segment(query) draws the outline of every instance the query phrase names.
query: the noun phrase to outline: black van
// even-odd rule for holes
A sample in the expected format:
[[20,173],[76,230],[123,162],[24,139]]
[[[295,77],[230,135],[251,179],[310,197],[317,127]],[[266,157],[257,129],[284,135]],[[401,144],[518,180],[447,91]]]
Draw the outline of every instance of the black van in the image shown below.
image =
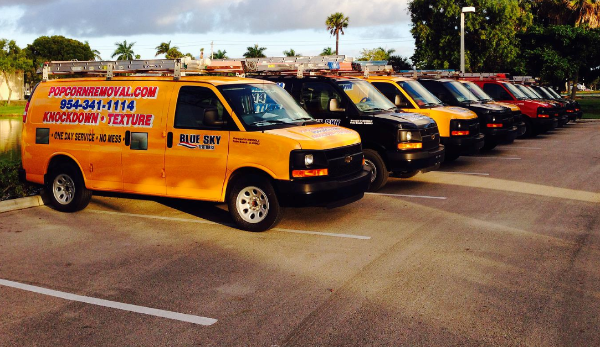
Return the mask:
[[411,177],[420,172],[425,172],[438,168],[444,159],[445,151],[444,147],[440,142],[440,136],[435,120],[423,115],[414,113],[399,113],[395,105],[368,82],[357,78],[336,76],[309,76],[263,75],[254,77],[276,82],[290,93],[306,111],[318,121],[350,128],[360,133],[366,163],[372,170],[370,191],[376,191],[385,185],[390,174],[395,177],[406,178]]
[[476,113],[479,119],[480,129],[485,136],[485,144],[483,148],[489,150],[495,148],[498,143],[512,143],[517,136],[518,130],[514,123],[514,118],[511,109],[502,106],[491,104],[483,104],[458,81],[449,79],[417,79],[420,83],[445,104],[462,107],[466,108]]

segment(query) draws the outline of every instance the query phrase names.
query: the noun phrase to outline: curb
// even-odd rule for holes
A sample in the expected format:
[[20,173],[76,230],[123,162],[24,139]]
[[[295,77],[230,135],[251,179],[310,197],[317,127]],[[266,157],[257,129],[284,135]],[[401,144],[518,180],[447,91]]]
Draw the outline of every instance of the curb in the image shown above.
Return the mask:
[[29,208],[33,207],[44,206],[45,204],[41,195],[37,195],[35,196],[27,197],[15,199],[0,201],[0,213],[12,211]]

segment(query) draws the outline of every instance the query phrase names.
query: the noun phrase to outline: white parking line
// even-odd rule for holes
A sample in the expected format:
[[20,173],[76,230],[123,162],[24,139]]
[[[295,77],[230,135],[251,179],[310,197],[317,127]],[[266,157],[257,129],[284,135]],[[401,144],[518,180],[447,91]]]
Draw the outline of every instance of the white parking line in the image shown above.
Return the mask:
[[447,198],[448,197],[431,196],[413,195],[395,194],[383,193],[365,192],[365,194],[386,196],[399,197],[416,198],[433,199],[446,200]]
[[489,159],[508,160],[521,160],[521,158],[519,157],[511,157],[493,156],[465,156],[462,158],[468,158],[485,159]]
[[216,319],[185,314],[175,312],[140,306],[84,296],[58,291],[7,280],[0,279],[0,285],[32,292],[36,293],[89,304],[121,310],[144,314],[159,317],[186,322],[208,326],[217,322]]
[[521,149],[538,150],[542,150],[542,148],[538,147],[520,147],[510,146],[505,148],[506,149]]
[[[233,224],[226,224],[209,221],[198,219],[194,219],[170,217],[166,217],[149,215],[125,213],[118,212],[94,210],[88,209],[87,212],[90,212],[104,214],[120,215],[132,217],[145,218],[163,220],[182,222],[193,223],[206,224],[219,225],[223,225],[235,228],[236,226]],[[301,234],[304,234],[345,238],[359,239],[364,240],[368,240],[372,237],[367,236],[344,234],[331,233],[312,231],[290,229],[278,228],[274,228],[271,230],[277,231]]]
[[484,176],[488,176],[491,174],[487,173],[477,173],[469,172],[451,171],[447,171],[435,170],[435,171],[444,173],[455,174],[471,175]]

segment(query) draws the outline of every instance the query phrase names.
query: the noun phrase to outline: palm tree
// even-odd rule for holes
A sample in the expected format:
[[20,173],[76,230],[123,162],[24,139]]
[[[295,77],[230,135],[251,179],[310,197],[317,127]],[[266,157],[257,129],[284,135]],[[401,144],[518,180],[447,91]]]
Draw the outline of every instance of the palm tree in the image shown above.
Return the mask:
[[344,34],[344,28],[348,27],[349,18],[344,16],[342,12],[336,12],[328,17],[325,23],[327,27],[327,30],[329,30],[331,35],[336,35],[336,55],[339,55],[339,37],[340,31],[343,36]]
[[166,52],[165,57],[167,59],[175,59],[183,57],[184,55],[183,53],[179,51],[177,47],[172,47]]
[[126,40],[125,39],[122,43],[116,42],[115,44],[117,47],[115,51],[113,53],[111,57],[113,58],[117,55],[117,60],[133,60],[136,55],[134,53],[132,47],[134,46],[135,42],[129,44],[128,45]]
[[220,48],[218,51],[213,53],[213,59],[228,59],[227,55],[226,54],[226,50],[221,51]]
[[383,52],[383,59],[381,60],[389,60],[392,55],[396,50],[395,49],[391,49],[387,50],[382,47],[379,47],[378,50],[381,50],[379,51]]
[[90,49],[94,55],[94,60],[99,61],[103,60],[102,59],[100,55],[100,51],[96,50],[97,49],[92,50],[90,46],[88,41],[84,41],[84,44],[89,47],[90,47]]
[[247,47],[247,52],[243,54],[244,57],[249,58],[258,58],[265,57],[264,53],[263,52],[268,48],[263,47],[259,47],[257,43],[252,47]]
[[596,28],[600,26],[600,1],[596,0],[566,0],[566,5],[569,10],[572,11],[572,18],[575,26],[588,25],[589,28]]
[[177,49],[177,47],[171,47],[171,41],[167,42],[163,42],[158,45],[155,49],[156,49],[156,53],[155,56],[157,56],[161,54],[166,54],[168,53],[170,49],[175,48]]
[[287,57],[293,57],[300,56],[303,54],[297,53],[296,53],[294,49],[290,49],[289,51],[283,51],[283,54]]
[[324,48],[320,55],[321,56],[333,55],[333,52],[331,47],[327,47],[325,48]]

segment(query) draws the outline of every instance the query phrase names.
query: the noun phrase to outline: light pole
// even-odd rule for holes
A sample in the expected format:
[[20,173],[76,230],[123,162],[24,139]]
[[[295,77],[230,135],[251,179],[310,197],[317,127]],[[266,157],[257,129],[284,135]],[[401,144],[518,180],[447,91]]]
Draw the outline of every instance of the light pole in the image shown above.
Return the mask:
[[465,52],[464,33],[464,23],[465,13],[475,12],[475,7],[463,7],[461,13],[461,42],[460,63],[460,67],[461,73],[465,72],[465,56],[464,50]]

